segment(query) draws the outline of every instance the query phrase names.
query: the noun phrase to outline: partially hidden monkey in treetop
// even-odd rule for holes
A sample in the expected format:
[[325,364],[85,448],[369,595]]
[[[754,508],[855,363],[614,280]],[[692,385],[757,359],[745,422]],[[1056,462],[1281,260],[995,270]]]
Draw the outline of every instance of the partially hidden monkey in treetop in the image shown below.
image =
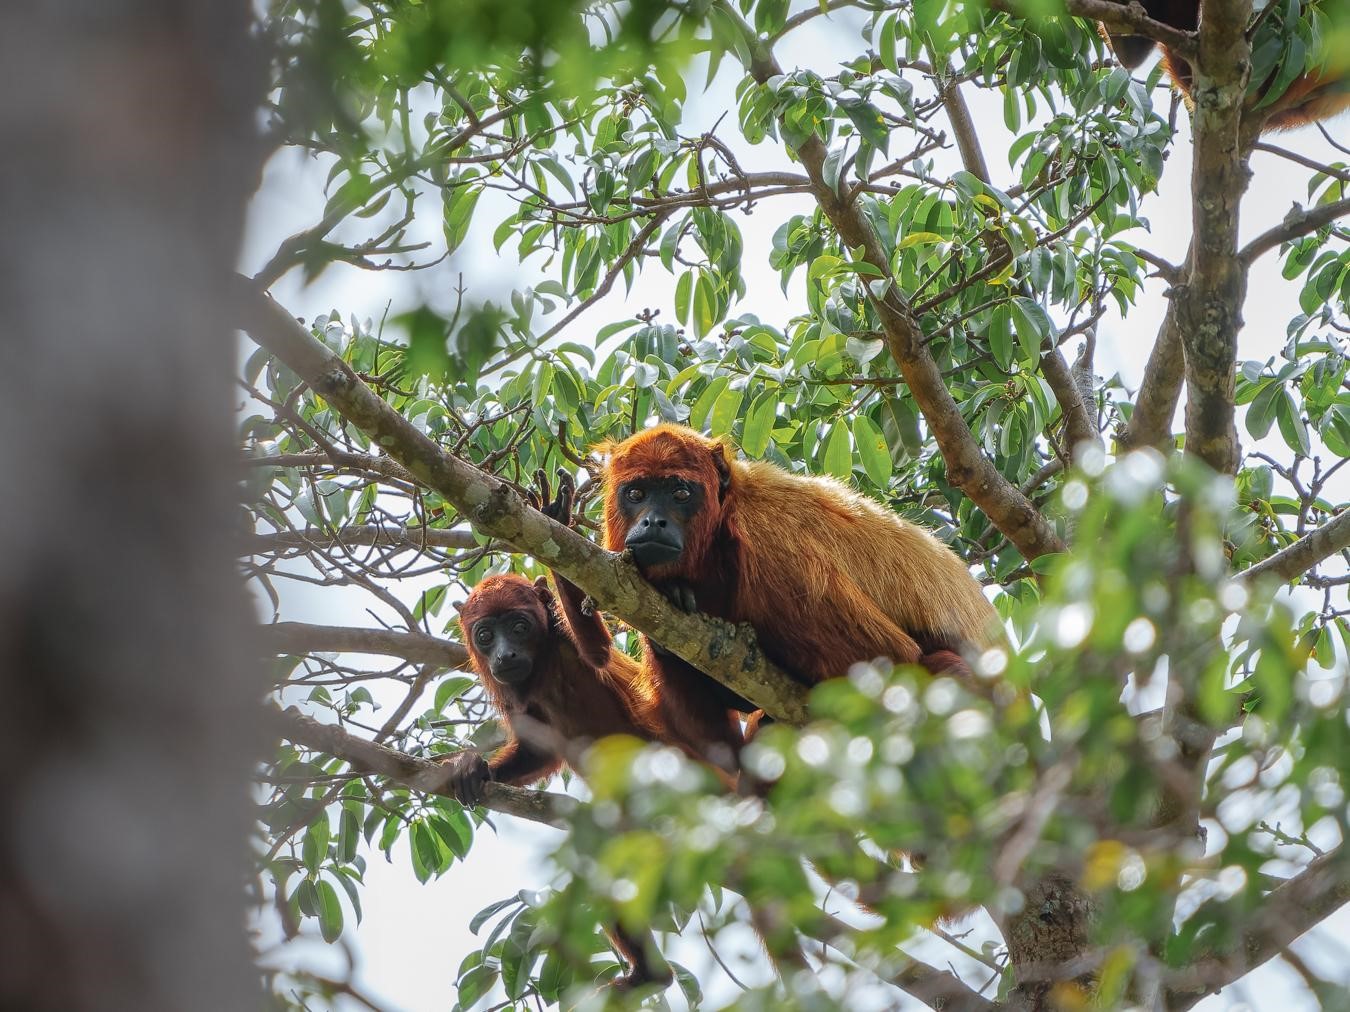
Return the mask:
[[[663,727],[655,694],[636,661],[612,647],[612,638],[599,612],[587,608],[581,590],[555,573],[556,601],[542,577],[533,583],[518,574],[488,576],[478,583],[459,610],[464,640],[485,692],[508,731],[508,741],[488,759],[472,749],[457,753],[444,762],[447,789],[465,806],[481,803],[488,781],[513,785],[533,783],[550,775],[595,740],[616,733],[679,745]],[[669,984],[674,977],[647,932],[637,936],[616,925],[607,931],[631,969],[614,983],[623,989],[652,983]],[[538,507],[563,524],[570,524],[573,486],[562,471],[557,501],[549,502],[548,486],[540,471]]]
[[[1350,109],[1350,61],[1343,58],[1336,64],[1326,59],[1320,68],[1300,73],[1268,108],[1261,110],[1266,116],[1262,131],[1287,130],[1328,119]],[[1189,63],[1168,48],[1142,36],[1115,34],[1098,25],[1102,34],[1110,44],[1120,64],[1131,71],[1140,67],[1157,46],[1161,49],[1163,63],[1171,79],[1188,104],[1192,106],[1193,70]],[[1200,0],[1142,0],[1142,5],[1151,19],[1185,31],[1197,31],[1200,19]],[[1257,93],[1263,95],[1269,84],[1268,80]]]
[[[971,674],[962,654],[1003,642],[999,617],[962,560],[928,531],[901,518],[834,479],[793,474],[769,463],[736,459],[728,445],[681,426],[661,425],[599,449],[605,457],[605,543],[611,551],[629,550],[641,573],[680,606],[753,627],[765,655],[805,685],[846,674],[851,664],[880,657],[924,666],[934,673]],[[679,658],[645,642],[644,663],[657,690],[664,724],[685,738],[700,742],[709,759],[735,772],[744,740],[738,716],[757,710],[754,705]]]

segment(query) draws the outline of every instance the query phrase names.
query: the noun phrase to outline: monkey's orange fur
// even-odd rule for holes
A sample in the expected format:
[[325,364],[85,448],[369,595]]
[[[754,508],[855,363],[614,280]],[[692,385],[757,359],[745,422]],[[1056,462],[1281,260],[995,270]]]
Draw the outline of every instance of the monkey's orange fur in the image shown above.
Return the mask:
[[[662,425],[600,449],[608,458],[605,472],[607,548],[622,551],[628,530],[616,493],[621,483],[642,478],[678,477],[702,487],[705,505],[686,525],[684,552],[674,563],[650,567],[644,574],[657,585],[679,580],[690,585],[700,611],[735,622],[750,622],[767,657],[807,685],[846,674],[851,664],[886,656],[899,663],[922,663],[936,673],[970,674],[959,654],[999,643],[1002,634],[997,614],[960,558],[930,534],[833,479],[792,474],[770,463],[738,460],[724,442],[708,439],[683,426]],[[727,749],[732,756],[714,755],[714,760],[732,771],[744,739],[734,713],[754,709],[676,657],[655,652],[648,641],[643,662],[660,696],[664,723],[686,739]]]
[[[998,616],[959,557],[927,531],[899,517],[832,478],[795,475],[767,462],[736,460],[727,445],[678,426],[661,425],[606,448],[606,535],[608,548],[621,551],[626,533],[614,492],[620,482],[639,476],[680,476],[704,486],[708,506],[689,526],[682,559],[647,574],[656,581],[680,578],[694,584],[723,584],[728,599],[723,618],[752,623],[767,654],[812,682],[845,674],[850,663],[882,656],[911,664],[932,651],[986,647],[1000,639]],[[726,492],[718,495],[722,467],[731,475]]]

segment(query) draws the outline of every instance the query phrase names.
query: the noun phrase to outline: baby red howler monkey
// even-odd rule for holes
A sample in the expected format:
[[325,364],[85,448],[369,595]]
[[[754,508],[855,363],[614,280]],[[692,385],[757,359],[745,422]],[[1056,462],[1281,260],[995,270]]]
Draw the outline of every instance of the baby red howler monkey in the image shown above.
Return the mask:
[[[481,803],[488,781],[521,786],[547,777],[596,739],[623,733],[648,741],[671,741],[660,725],[658,703],[637,662],[612,647],[612,638],[599,613],[586,607],[580,589],[555,573],[556,601],[542,577],[533,583],[514,573],[483,578],[460,609],[460,621],[471,661],[491,702],[508,731],[508,742],[488,758],[468,749],[444,761],[447,789],[464,805]],[[633,934],[616,925],[606,930],[631,969],[613,983],[621,989],[672,982],[672,974],[648,933]],[[573,490],[570,477],[561,472],[557,500],[550,502],[547,482],[540,471],[538,508],[559,522],[570,524]]]
[[[960,558],[932,535],[832,479],[796,475],[769,463],[735,459],[727,445],[682,426],[661,425],[600,449],[608,457],[604,476],[606,545],[611,551],[630,550],[641,572],[679,606],[753,626],[765,655],[805,685],[846,674],[850,664],[883,656],[958,676],[970,673],[960,651],[985,648],[999,641],[999,617]],[[734,772],[745,739],[737,716],[757,710],[754,705],[674,655],[655,649],[646,641],[643,661],[657,690],[664,725],[682,738],[698,742],[710,758]]]
[[[1260,111],[1266,117],[1262,127],[1263,131],[1287,130],[1328,119],[1350,109],[1350,64],[1343,60],[1338,65],[1326,61],[1320,68],[1300,73],[1278,99]],[[1161,49],[1163,63],[1172,81],[1190,106],[1193,86],[1193,72],[1189,63],[1165,46],[1145,37],[1112,33],[1103,28],[1102,33],[1107,39],[1121,65],[1132,71],[1142,65],[1157,45]],[[1185,31],[1195,31],[1199,25],[1201,0],[1141,0],[1143,7],[1151,19]]]

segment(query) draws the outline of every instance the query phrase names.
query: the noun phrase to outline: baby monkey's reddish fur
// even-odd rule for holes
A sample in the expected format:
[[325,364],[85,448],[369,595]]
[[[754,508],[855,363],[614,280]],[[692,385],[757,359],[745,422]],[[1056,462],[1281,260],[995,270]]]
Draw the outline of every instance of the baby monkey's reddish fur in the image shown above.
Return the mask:
[[[463,638],[481,684],[508,731],[508,741],[487,760],[474,751],[460,752],[446,761],[447,787],[464,805],[481,803],[487,781],[521,786],[549,776],[596,739],[622,733],[650,741],[671,741],[661,722],[656,699],[637,662],[612,647],[612,637],[599,612],[587,607],[580,589],[555,573],[556,601],[542,578],[533,583],[516,574],[488,576],[475,587],[459,612]],[[508,683],[494,678],[491,664],[475,643],[474,628],[482,619],[522,613],[532,618],[532,666],[526,678]],[[616,983],[623,988],[672,981],[671,973],[646,933],[633,934],[616,925],[607,932],[631,968]],[[547,484],[541,480],[540,509],[565,524],[570,521],[572,487],[569,478],[560,485],[558,502],[548,503]]]
[[[851,664],[880,657],[927,666],[934,673],[970,674],[960,652],[981,649],[1000,640],[998,616],[961,560],[933,536],[835,480],[793,474],[769,463],[737,460],[724,442],[708,439],[685,427],[662,425],[600,449],[608,457],[604,477],[607,548],[619,552],[642,519],[642,503],[633,501],[632,483],[679,480],[684,503],[697,503],[697,511],[683,523],[683,549],[677,559],[646,567],[643,574],[678,603],[727,620],[752,624],[765,655],[806,685],[846,674]],[[733,769],[744,740],[737,715],[755,708],[679,658],[646,645],[643,662],[657,691],[664,723],[683,737],[701,742],[711,758]]]

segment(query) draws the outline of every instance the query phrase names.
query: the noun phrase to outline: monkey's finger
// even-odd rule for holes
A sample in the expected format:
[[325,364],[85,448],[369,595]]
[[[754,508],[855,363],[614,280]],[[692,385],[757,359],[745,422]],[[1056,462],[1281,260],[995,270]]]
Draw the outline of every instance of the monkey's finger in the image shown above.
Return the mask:
[[573,476],[566,469],[559,467],[556,472],[558,481],[558,486],[560,497],[564,490],[570,492],[574,491],[575,487]]
[[543,467],[536,469],[534,477],[536,487],[539,493],[541,503],[542,503],[541,509],[549,504],[551,498],[548,477]]
[[575,486],[570,475],[560,468],[558,474],[557,520],[561,523],[570,527],[572,523]]

